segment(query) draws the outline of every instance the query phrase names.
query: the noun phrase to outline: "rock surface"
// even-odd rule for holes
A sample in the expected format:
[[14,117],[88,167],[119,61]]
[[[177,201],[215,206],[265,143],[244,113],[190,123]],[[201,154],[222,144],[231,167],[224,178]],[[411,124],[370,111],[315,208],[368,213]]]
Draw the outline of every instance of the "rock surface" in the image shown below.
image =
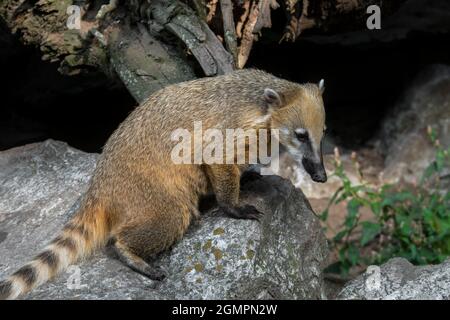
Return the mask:
[[[168,273],[168,277],[161,282],[154,282],[132,271],[108,255],[106,250],[75,266],[52,281],[35,290],[24,298],[33,299],[191,299],[254,298],[316,299],[324,297],[322,272],[327,254],[326,242],[319,223],[303,194],[290,183],[277,176],[267,176],[244,185],[243,201],[254,205],[266,214],[261,222],[232,219],[224,216],[216,209],[209,210],[197,223],[192,225],[185,237],[168,252],[164,253],[158,262]],[[50,140],[13,149],[0,153],[0,260],[0,278],[5,277],[32,257],[55,235],[76,207],[78,198],[85,190],[94,168],[97,155],[85,153],[74,149],[63,143]]]
[[362,275],[346,284],[342,291],[338,294],[338,299],[375,299],[398,300],[408,300],[406,299],[418,300],[426,299],[433,300],[450,299],[450,258],[440,265],[418,266],[414,266],[405,259],[401,258],[395,258],[390,260],[379,268],[372,266]]
[[436,132],[440,143],[445,147],[450,147],[450,67],[442,65],[433,65],[422,71],[414,80],[399,102],[386,118],[380,131],[378,145],[386,157],[384,175],[391,182],[402,180],[408,183],[415,183],[421,176],[424,170],[434,158],[435,150],[427,134],[427,127],[431,126]]

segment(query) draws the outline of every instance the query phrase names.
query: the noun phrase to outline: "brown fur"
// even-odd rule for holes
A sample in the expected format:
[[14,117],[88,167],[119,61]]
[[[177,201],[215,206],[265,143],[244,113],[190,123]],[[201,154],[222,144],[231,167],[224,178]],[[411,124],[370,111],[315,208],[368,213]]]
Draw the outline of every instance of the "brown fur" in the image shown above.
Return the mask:
[[[110,137],[100,157],[88,191],[83,199],[80,211],[44,253],[31,262],[22,273],[17,274],[0,284],[0,294],[4,298],[15,298],[50,278],[81,257],[86,255],[110,239],[120,259],[136,270],[156,279],[161,278],[164,274],[150,267],[145,260],[168,248],[181,238],[194,218],[198,216],[198,199],[212,189],[220,205],[232,215],[242,218],[256,218],[258,213],[251,207],[239,207],[239,179],[246,165],[177,165],[172,163],[170,156],[174,144],[169,137],[177,127],[192,130],[194,121],[203,120],[203,130],[210,128],[268,128],[292,122],[298,115],[299,100],[314,107],[316,97],[320,96],[317,86],[302,86],[256,70],[241,70],[224,76],[200,79],[167,87],[155,93],[129,116]],[[267,86],[279,92],[283,100],[283,108],[272,110],[263,97],[263,92]],[[272,120],[258,121],[269,113],[273,112]],[[61,265],[64,253],[67,257],[67,263]],[[311,109],[307,113],[318,113]],[[304,121],[317,121],[317,119],[308,119]]]

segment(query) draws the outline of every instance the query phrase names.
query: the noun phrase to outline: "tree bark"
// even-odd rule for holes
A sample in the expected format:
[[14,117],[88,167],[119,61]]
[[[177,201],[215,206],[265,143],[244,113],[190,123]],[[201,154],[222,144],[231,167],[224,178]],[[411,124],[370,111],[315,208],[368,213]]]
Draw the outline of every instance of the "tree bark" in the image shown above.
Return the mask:
[[[196,77],[193,60],[190,55],[194,56],[206,76],[212,76],[232,71],[234,67],[232,56],[227,52],[220,41],[193,9],[178,0],[153,0],[149,3],[141,0],[120,2],[119,6],[98,19],[96,15],[101,7],[97,1],[49,0],[2,0],[0,4],[0,15],[12,31],[20,34],[23,43],[40,47],[43,59],[59,63],[59,70],[64,74],[70,75],[95,69],[99,69],[112,78],[120,79],[137,101],[141,102],[153,92],[169,84],[188,80]],[[68,17],[67,8],[72,5],[80,5],[82,18],[80,29],[69,30],[66,25]]]

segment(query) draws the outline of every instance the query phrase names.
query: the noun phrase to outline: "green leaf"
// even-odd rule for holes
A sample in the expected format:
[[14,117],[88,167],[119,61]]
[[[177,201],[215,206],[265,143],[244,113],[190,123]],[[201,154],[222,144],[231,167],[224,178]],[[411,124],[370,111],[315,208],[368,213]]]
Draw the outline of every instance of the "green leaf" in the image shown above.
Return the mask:
[[350,244],[347,251],[347,255],[349,260],[352,265],[353,266],[358,264],[360,256],[359,251],[356,246],[355,246],[352,244]]
[[360,206],[361,206],[360,202],[357,199],[353,198],[348,202],[347,207],[347,215],[345,221],[345,226],[349,228],[351,228],[355,225],[358,215]]
[[371,202],[370,205],[372,211],[375,215],[379,216],[381,212],[381,203],[377,201],[373,202]]
[[342,240],[344,236],[348,235],[347,234],[347,230],[343,230],[339,232],[338,232],[333,239],[336,242],[338,242]]
[[407,200],[415,201],[415,197],[411,192],[407,191],[401,191],[403,192],[399,192],[388,195],[384,199],[381,204],[382,207],[393,207],[398,203],[402,204]]
[[381,229],[381,225],[379,224],[367,221],[363,221],[365,222],[362,222],[362,228],[361,245],[364,246],[372,240],[380,233]]
[[327,209],[325,210],[321,213],[319,217],[322,221],[326,221],[328,217],[329,213],[329,210]]
[[437,167],[435,162],[432,162],[424,171],[421,178],[420,183],[422,184],[428,179],[435,173],[437,172]]

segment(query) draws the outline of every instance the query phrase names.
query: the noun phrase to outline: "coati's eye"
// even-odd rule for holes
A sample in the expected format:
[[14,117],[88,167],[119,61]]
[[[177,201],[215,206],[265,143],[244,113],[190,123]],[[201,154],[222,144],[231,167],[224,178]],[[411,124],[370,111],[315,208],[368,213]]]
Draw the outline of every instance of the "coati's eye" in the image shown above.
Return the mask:
[[296,137],[299,141],[303,143],[308,141],[308,134],[306,130],[304,129],[296,129],[295,132]]

